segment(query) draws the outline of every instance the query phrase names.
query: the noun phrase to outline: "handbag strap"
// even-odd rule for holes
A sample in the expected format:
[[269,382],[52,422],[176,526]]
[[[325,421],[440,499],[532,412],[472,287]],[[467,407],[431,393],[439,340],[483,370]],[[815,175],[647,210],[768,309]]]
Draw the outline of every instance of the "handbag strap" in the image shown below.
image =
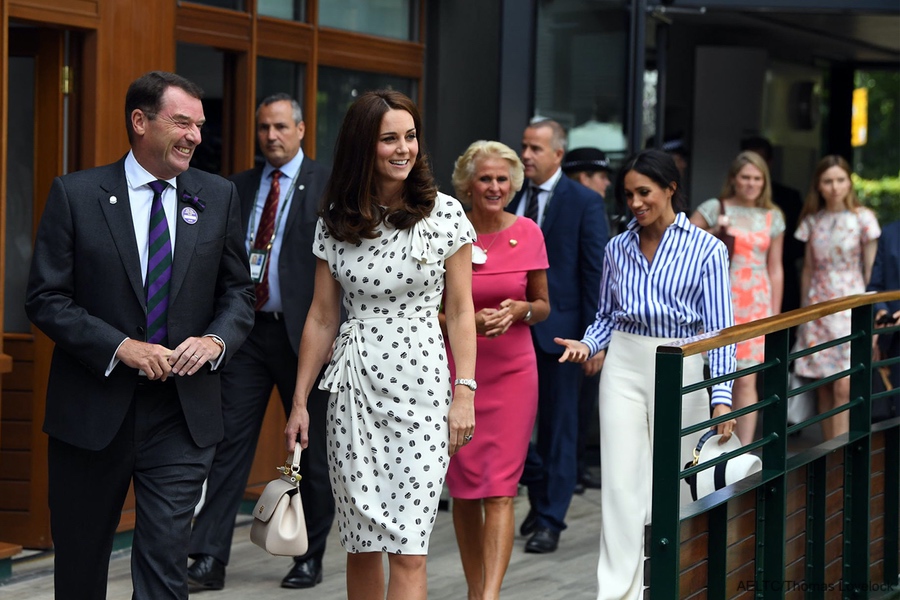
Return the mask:
[[289,455],[286,460],[284,465],[276,468],[282,473],[281,479],[295,485],[299,485],[299,481],[303,478],[300,475],[300,461],[302,449],[300,443],[295,443],[293,452],[293,456]]

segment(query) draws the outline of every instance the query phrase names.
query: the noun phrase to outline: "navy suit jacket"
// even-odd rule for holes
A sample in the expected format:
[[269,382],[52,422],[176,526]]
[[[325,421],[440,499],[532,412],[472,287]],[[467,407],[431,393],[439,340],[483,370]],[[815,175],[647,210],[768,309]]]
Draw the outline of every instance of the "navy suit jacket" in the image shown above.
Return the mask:
[[[609,237],[602,196],[562,174],[547,206],[541,227],[547,251],[549,268],[547,272],[551,312],[547,319],[532,326],[533,335],[542,351],[551,354],[562,354],[562,347],[554,343],[553,338],[558,337],[580,340],[588,326],[594,321],[598,305],[604,250]],[[521,190],[508,205],[507,211],[515,213],[523,194]]]
[[[294,190],[286,220],[278,267],[282,306],[288,336],[293,348],[297,353],[306,317],[312,301],[316,266],[316,258],[312,251],[319,208],[329,176],[330,170],[304,155],[298,176],[293,182]],[[240,197],[242,231],[246,234],[260,184],[263,167],[259,167],[236,174],[230,178],[235,184]]]
[[[119,345],[127,337],[144,341],[147,313],[144,280],[134,230],[123,159],[115,163],[55,178],[37,232],[26,297],[26,311],[32,322],[55,342],[47,391],[44,431],[59,440],[91,451],[105,448],[119,430],[128,411],[138,383],[138,371],[119,362],[108,376],[104,375]],[[200,198],[206,206],[192,225],[178,215],[169,298],[168,325],[169,348],[174,348],[188,337],[216,334],[226,343],[226,354],[220,366],[241,346],[253,324],[253,291],[240,223],[239,201],[234,185],[221,177],[191,168],[177,177],[178,212],[187,205],[181,200],[184,194]],[[192,376],[173,376],[187,425],[196,444],[203,448],[219,442],[224,434],[218,373],[206,368]]]
[[[895,221],[883,227],[881,235],[879,239],[877,252],[873,266],[871,277],[868,287],[868,291],[885,291],[900,290],[900,221]],[[885,310],[892,314],[900,309],[900,301],[893,301],[889,303],[877,303],[874,311]]]

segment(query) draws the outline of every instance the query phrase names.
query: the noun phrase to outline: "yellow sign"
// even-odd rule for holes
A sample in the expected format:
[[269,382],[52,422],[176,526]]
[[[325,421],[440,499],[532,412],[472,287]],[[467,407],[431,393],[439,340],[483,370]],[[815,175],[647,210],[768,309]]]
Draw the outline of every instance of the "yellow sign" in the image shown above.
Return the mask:
[[851,142],[853,147],[857,147],[864,146],[867,142],[867,131],[868,99],[867,88],[858,88],[853,91],[852,104],[851,133]]

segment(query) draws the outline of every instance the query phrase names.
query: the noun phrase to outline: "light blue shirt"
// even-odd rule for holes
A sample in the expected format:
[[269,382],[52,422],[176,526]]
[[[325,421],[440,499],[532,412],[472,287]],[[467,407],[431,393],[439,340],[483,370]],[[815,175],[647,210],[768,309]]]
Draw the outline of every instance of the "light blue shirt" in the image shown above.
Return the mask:
[[[277,226],[273,243],[268,259],[268,276],[269,298],[261,308],[264,312],[283,312],[283,306],[280,291],[280,281],[278,268],[280,253],[288,216],[295,189],[296,182],[304,157],[302,148],[293,158],[277,170],[281,171],[282,175],[279,179],[280,189],[280,195],[276,221]],[[253,212],[251,216],[246,237],[246,243],[248,254],[252,245],[272,182],[271,173],[277,169],[267,162],[264,166]]]
[[[723,243],[712,235],[692,225],[684,213],[677,213],[674,223],[666,229],[651,264],[640,250],[637,219],[632,219],[625,232],[613,238],[606,247],[598,308],[595,322],[588,328],[582,340],[589,348],[592,355],[608,346],[613,330],[651,337],[684,338],[733,326],[734,322],[727,251]],[[734,344],[709,351],[710,372],[713,377],[733,373],[737,367]],[[731,404],[732,381],[713,386],[712,404]]]

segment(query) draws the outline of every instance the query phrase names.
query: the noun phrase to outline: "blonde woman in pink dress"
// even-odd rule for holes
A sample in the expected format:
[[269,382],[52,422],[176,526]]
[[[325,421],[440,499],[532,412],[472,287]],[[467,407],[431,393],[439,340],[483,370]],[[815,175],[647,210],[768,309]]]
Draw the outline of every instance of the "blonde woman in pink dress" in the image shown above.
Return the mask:
[[514,502],[537,412],[538,376],[530,326],[547,318],[550,311],[546,272],[548,261],[543,236],[536,223],[503,210],[523,184],[524,168],[515,151],[496,141],[476,141],[457,159],[452,179],[459,200],[470,209],[468,216],[478,236],[472,248],[472,290],[476,313],[477,346],[476,373],[478,384],[475,405],[476,431],[471,442],[451,458],[447,477],[457,541],[468,587],[468,599],[491,600],[498,598],[514,542]]
[[[760,155],[748,151],[740,153],[732,163],[720,196],[702,203],[691,218],[691,222],[698,227],[715,232],[721,226],[725,226],[728,233],[735,237],[734,251],[731,260],[730,275],[735,324],[747,323],[780,313],[783,292],[783,272],[782,259],[785,225],[783,213],[772,201],[771,185],[767,164]],[[754,404],[758,401],[756,373],[735,379],[733,393],[733,409],[737,410]],[[760,337],[737,344],[737,363],[740,370],[764,361],[764,337]],[[757,413],[751,413],[737,418],[736,434],[743,444],[751,442],[755,436],[757,425]],[[725,207],[725,215],[720,214],[722,203]]]
[[[870,278],[881,230],[873,211],[861,206],[852,186],[850,165],[841,156],[829,155],[820,161],[814,173],[795,237],[807,245],[801,277],[801,305],[807,306],[831,299],[864,292]],[[850,344],[846,344],[822,350],[814,354],[796,359],[794,369],[797,374],[818,380],[850,367]],[[802,349],[851,334],[850,310],[800,325],[795,348]],[[849,376],[818,388],[818,409],[820,413],[849,403]],[[849,431],[849,416],[846,411],[822,422],[823,437],[827,440]]]

